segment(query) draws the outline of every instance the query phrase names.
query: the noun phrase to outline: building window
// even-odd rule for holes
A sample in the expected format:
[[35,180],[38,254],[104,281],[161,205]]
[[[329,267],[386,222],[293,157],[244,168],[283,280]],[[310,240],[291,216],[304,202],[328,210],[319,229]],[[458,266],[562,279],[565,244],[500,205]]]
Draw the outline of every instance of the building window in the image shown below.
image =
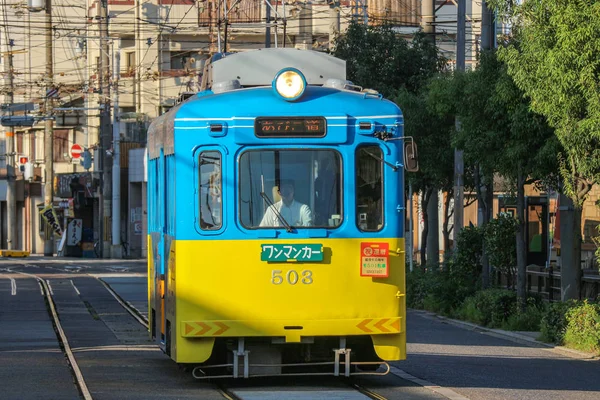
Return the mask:
[[62,162],[67,161],[70,157],[70,145],[69,136],[70,130],[66,129],[55,129],[53,133],[54,138],[53,143],[53,161],[58,162]]
[[127,53],[126,54],[126,63],[127,75],[131,76],[135,76],[136,64],[136,56],[135,52],[129,52]]
[[190,64],[189,66],[188,63],[192,57],[191,56],[192,52],[188,51],[181,51],[177,52],[170,52],[170,70],[182,70],[186,68],[190,68]]
[[15,136],[16,138],[15,149],[16,153],[20,154],[24,154],[26,153],[24,147],[24,132],[20,131],[21,132],[16,132]]

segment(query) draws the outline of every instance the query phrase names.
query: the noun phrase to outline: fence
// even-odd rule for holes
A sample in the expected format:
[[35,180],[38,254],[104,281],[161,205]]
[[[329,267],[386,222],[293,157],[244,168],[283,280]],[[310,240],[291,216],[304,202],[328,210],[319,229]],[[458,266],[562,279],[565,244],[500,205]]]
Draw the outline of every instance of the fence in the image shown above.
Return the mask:
[[[527,288],[528,292],[538,293],[550,302],[561,300],[561,275],[560,268],[552,266],[548,268],[531,265],[527,267]],[[599,296],[600,276],[597,269],[583,269],[580,290],[580,298],[592,300],[597,300]]]

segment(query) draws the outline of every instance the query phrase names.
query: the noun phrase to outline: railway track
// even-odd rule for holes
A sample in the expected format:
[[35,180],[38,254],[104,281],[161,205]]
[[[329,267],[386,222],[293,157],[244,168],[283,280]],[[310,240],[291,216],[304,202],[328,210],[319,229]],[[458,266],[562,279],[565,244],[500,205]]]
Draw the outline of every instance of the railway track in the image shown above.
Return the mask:
[[20,274],[35,278],[40,286],[41,291],[45,298],[49,313],[51,317],[52,323],[58,339],[60,347],[68,361],[69,366],[73,375],[75,383],[83,399],[88,400],[93,400],[75,357],[72,351],[62,326],[54,303],[53,294],[49,282],[35,275],[22,272],[17,272]]
[[[105,282],[101,279],[98,279],[102,284],[128,313],[147,329],[148,329],[148,319],[138,310],[120,296]],[[387,398],[353,381],[352,379],[342,378],[345,385],[363,395],[365,399],[385,400]],[[235,389],[229,387],[222,383],[215,383],[216,390],[218,390],[227,400],[245,400],[244,396],[237,393]],[[282,397],[283,396],[289,395],[289,389],[281,392]],[[272,391],[268,392],[272,396],[278,394]]]
[[[374,392],[349,378],[340,378],[318,382],[310,381],[304,381],[304,385],[289,381],[283,384],[276,379],[260,378],[236,381],[228,380],[205,382],[210,385],[214,395],[233,400],[251,400],[264,398],[311,399],[317,394],[321,398],[361,400],[368,399],[385,400],[384,396]],[[90,347],[85,349],[74,347],[68,340],[72,337],[71,326],[67,325],[65,330],[58,313],[62,316],[64,298],[55,298],[61,290],[69,290],[74,292],[73,296],[81,296],[80,291],[73,280],[67,280],[62,277],[62,282],[57,283],[46,279],[48,277],[25,272],[9,271],[12,273],[35,279],[45,300],[47,312],[50,317],[60,349],[68,363],[74,382],[82,399],[87,400],[94,400],[93,394],[98,390],[98,384],[93,377],[87,376],[91,381],[86,382],[83,371],[90,372],[80,366],[77,359],[81,355],[104,347],[100,345]],[[147,330],[148,326],[148,321],[145,315],[124,299],[103,280],[95,277],[125,311]],[[11,294],[17,290],[15,280],[9,277]],[[204,398],[200,387],[198,387],[198,398]],[[88,386],[96,387],[92,392]],[[93,279],[88,274],[82,274]],[[98,285],[98,291],[103,289]],[[104,346],[105,350],[111,346]]]

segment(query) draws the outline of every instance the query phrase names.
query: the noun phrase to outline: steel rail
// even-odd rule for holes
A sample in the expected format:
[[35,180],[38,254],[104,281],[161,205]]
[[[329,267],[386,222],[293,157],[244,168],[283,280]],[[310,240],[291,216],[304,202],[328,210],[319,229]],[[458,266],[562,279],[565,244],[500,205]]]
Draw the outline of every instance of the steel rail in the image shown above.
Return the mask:
[[354,382],[347,382],[349,386],[353,388],[362,394],[372,399],[377,400],[387,400],[387,398],[364,387]]
[[120,305],[136,319],[143,326],[148,329],[149,327],[149,323],[146,317],[139,313],[139,311],[128,302],[121,298],[108,284],[98,277],[93,277],[101,283],[114,298],[118,301]]
[[54,302],[50,288],[44,279],[32,274],[21,272],[17,272],[19,273],[36,279],[43,290],[43,294],[47,300],[47,302],[59,343],[68,359],[70,368],[75,377],[77,385],[82,395],[85,400],[93,400],[91,394],[88,389],[80,369],[74,356],[65,333],[60,322],[54,303]]
[[[147,329],[149,328],[149,323],[146,317],[140,314],[139,311],[128,302],[123,299],[105,282],[101,278],[95,277],[129,314],[130,314],[143,326]],[[225,399],[230,400],[243,400],[238,396],[237,396],[222,385],[220,384],[214,384],[216,389]]]

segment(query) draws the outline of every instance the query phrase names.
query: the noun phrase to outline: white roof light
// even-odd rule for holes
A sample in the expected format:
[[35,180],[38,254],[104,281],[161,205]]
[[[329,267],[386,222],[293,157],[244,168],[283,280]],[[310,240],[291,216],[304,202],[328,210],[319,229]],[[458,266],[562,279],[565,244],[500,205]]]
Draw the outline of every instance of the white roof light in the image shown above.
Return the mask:
[[276,92],[284,99],[290,101],[296,100],[301,97],[305,90],[306,86],[306,80],[302,73],[298,70],[293,68],[287,68],[278,72],[274,80],[272,85]]

